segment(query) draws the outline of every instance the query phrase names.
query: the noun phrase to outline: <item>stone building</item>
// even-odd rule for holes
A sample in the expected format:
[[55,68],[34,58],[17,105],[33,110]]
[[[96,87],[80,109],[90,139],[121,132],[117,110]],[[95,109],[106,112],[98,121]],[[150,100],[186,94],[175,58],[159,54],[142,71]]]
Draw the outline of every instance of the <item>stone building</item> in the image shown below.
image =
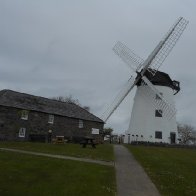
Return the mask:
[[100,119],[86,110],[76,104],[57,101],[42,97],[35,96],[10,90],[2,90],[0,93],[0,140],[25,141],[47,141],[50,134],[54,138],[57,136],[63,136],[67,139],[78,140],[85,136],[92,136],[92,132],[96,133],[96,138],[101,138],[101,133],[103,130],[104,122]]

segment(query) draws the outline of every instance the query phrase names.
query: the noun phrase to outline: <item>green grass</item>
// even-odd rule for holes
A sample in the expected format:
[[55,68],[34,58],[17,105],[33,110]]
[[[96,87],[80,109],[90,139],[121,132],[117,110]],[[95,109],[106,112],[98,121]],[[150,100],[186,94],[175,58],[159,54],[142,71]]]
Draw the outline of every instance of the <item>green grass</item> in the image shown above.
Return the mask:
[[196,195],[196,149],[182,149],[174,148],[152,147],[135,146],[125,145],[132,153],[138,162],[143,166],[145,170],[161,193],[163,195],[179,196],[184,195]]
[[110,196],[115,195],[116,189],[115,178],[115,174],[114,167],[105,166],[75,161],[55,159],[50,158],[27,155],[17,153],[7,152],[0,151],[0,195],[5,196],[16,196],[20,195],[33,196],[55,195],[62,196],[66,195],[69,196],[101,196]]
[[31,151],[47,153],[54,154],[64,155],[78,157],[82,157],[94,159],[109,161],[113,161],[114,157],[113,146],[109,144],[103,144],[97,145],[96,149],[93,149],[90,145],[86,148],[81,148],[83,147],[79,144],[69,144],[71,143],[65,144],[54,144],[42,143],[22,142],[0,142],[0,147],[12,148],[17,149]]

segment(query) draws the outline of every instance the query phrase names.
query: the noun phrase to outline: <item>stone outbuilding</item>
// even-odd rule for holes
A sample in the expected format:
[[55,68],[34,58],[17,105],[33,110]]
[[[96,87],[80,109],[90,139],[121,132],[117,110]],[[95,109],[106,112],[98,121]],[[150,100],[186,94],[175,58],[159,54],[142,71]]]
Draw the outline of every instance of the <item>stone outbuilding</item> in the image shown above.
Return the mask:
[[71,140],[76,142],[81,140],[82,137],[87,136],[93,136],[97,139],[101,140],[102,137],[101,134],[103,130],[104,122],[99,118],[94,115],[83,108],[73,103],[62,102],[42,97],[31,95],[10,90],[0,90],[0,140],[25,141],[48,141],[49,137],[54,138],[57,136],[64,136],[66,139]]

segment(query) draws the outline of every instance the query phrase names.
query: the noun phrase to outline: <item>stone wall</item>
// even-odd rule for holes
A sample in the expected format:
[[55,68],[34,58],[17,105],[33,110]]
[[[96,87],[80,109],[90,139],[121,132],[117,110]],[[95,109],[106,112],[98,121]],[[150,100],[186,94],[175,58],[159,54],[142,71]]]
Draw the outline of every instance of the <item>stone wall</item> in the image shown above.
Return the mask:
[[[52,137],[54,138],[57,136],[65,136],[65,138],[82,137],[91,135],[92,128],[96,128],[102,131],[104,123],[83,120],[83,128],[79,128],[79,119],[73,118],[63,117],[65,116],[54,115],[54,123],[52,124],[48,123],[49,114],[35,111],[29,111],[28,120],[21,119],[22,109],[12,108],[10,107],[0,106],[0,140],[12,140],[16,141],[17,140],[26,141],[30,140],[32,135],[37,136],[44,136],[47,142],[48,132],[50,130],[52,130]],[[26,128],[25,137],[19,137],[19,132],[20,128]],[[96,136],[96,137],[100,138],[100,135]]]

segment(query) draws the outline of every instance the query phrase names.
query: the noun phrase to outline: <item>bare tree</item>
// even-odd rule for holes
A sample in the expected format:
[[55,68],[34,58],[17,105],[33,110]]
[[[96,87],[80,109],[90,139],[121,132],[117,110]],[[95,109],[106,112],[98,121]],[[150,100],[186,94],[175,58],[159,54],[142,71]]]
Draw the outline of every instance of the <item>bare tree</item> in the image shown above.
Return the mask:
[[[81,107],[82,107],[78,99],[73,98],[73,96],[71,95],[67,96],[62,96],[52,97],[51,99],[63,102],[76,104],[77,105]],[[88,106],[83,106],[83,108],[89,112],[90,111],[90,107]]]
[[105,135],[109,136],[110,142],[111,144],[112,140],[112,135],[113,129],[110,127],[106,128],[104,128],[103,133],[103,137],[107,136]]
[[71,95],[67,96],[62,96],[52,97],[51,99],[63,102],[69,103],[73,103],[80,106],[82,105],[80,104],[78,99],[73,98],[73,96]]
[[90,107],[88,106],[83,106],[83,108],[89,112],[90,111]]
[[193,140],[193,136],[194,130],[195,130],[193,126],[185,124],[178,124],[178,133],[181,140],[181,143],[184,144],[188,144],[189,141]]
[[192,144],[196,145],[196,131],[193,131],[192,134],[191,139],[190,139],[192,142]]

